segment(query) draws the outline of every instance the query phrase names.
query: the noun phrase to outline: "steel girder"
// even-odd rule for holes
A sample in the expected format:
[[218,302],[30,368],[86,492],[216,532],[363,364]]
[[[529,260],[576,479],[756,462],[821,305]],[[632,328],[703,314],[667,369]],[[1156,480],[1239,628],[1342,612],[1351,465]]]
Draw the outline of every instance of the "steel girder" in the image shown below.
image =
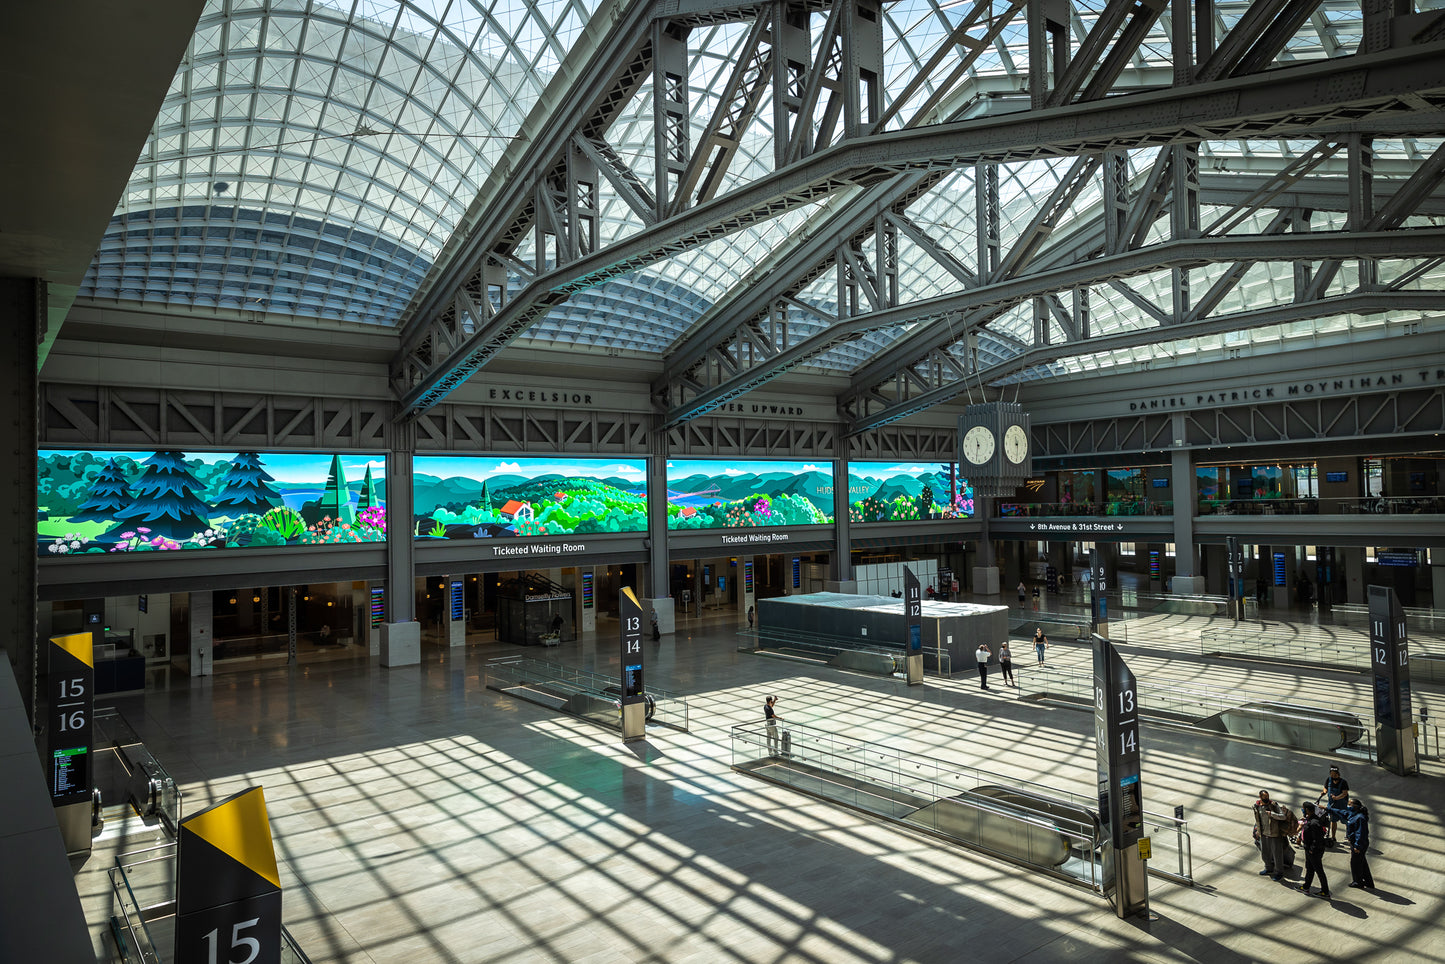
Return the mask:
[[1001,161],[1064,156],[1143,146],[1195,143],[1202,139],[1300,134],[1384,115],[1408,115],[1445,106],[1445,46],[1439,43],[1272,71],[1269,85],[1235,79],[1165,91],[1156,91],[1013,116],[877,134],[846,141],[688,211],[663,220],[622,241],[539,276],[508,303],[456,341],[443,359],[438,351],[410,386],[403,385],[402,413],[412,416],[436,403],[549,310],[577,291],[843,189],[878,183],[900,173],[944,171],[977,161]]
[[1276,453],[1280,444],[1349,441],[1407,435],[1434,436],[1445,422],[1445,390],[1436,386],[1393,390],[1361,396],[1302,398],[1178,412],[1157,412],[1033,425],[1033,433],[1039,449],[1036,459],[1062,459],[1074,456],[1092,458],[1137,454],[1141,451],[1165,452],[1176,447],[1176,440],[1191,450],[1269,444]]
[[233,449],[238,450],[360,451],[379,452],[387,450],[386,430],[393,406],[389,400],[272,395],[42,383],[40,397],[40,442],[47,447],[118,446]]
[[[1362,292],[1310,302],[1300,302],[1165,326],[1155,325],[1133,331],[1070,343],[1034,347],[1001,364],[980,371],[974,381],[984,383],[1030,367],[1073,355],[1098,353],[1149,344],[1164,338],[1180,339],[1341,314],[1371,314],[1400,309],[1435,311],[1445,308],[1445,292],[1389,291]],[[969,385],[962,379],[941,382],[921,392],[909,389],[916,383],[899,375],[894,377],[902,398],[883,395],[876,384],[854,389],[849,401],[852,407],[849,431],[865,431],[912,415],[966,393]],[[1279,258],[1260,258],[1260,251],[1251,252],[1249,260],[1298,260],[1302,248],[1327,235],[1287,236],[1267,239],[1278,246]],[[1408,254],[1382,256],[1432,257],[1445,239],[1445,233],[1431,230],[1419,248]],[[1172,242],[1161,246],[1183,251],[1195,245],[1210,246],[1239,239],[1203,239],[1191,242]],[[1354,249],[1371,258],[1373,245]],[[1285,248],[1294,248],[1293,255],[1286,254]]]

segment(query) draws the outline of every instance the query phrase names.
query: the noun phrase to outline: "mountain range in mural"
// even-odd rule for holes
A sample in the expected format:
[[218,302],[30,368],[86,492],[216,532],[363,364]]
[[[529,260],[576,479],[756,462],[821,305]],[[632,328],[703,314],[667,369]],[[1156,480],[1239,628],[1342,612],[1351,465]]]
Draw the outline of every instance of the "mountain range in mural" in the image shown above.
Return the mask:
[[[613,476],[595,477],[585,474],[586,462],[578,461],[578,475],[544,471],[534,476],[523,473],[502,473],[479,478],[464,476],[439,477],[420,472],[413,475],[414,534],[420,539],[471,539],[647,531],[646,495],[640,483]],[[488,460],[478,460],[479,475]]]

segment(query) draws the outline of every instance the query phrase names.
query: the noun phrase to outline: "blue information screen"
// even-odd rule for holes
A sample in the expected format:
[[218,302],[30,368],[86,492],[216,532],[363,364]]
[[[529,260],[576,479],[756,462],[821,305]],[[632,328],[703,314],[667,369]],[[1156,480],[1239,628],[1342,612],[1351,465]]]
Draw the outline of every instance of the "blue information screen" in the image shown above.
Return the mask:
[[1284,553],[1273,553],[1273,585],[1277,587],[1282,587],[1287,585],[1286,576],[1286,558]]
[[384,587],[371,587],[370,592],[370,619],[372,627],[379,627],[385,620],[385,592]]
[[800,588],[801,584],[801,563],[799,557],[792,557],[792,588]]
[[750,561],[744,563],[743,570],[744,589],[745,593],[752,593],[754,589],[754,584],[753,563]]
[[450,585],[450,604],[452,621],[465,619],[465,613],[463,583],[461,580],[453,580]]
[[583,572],[581,579],[582,604],[583,608],[588,610],[592,609],[594,604],[593,595],[593,573],[589,572]]

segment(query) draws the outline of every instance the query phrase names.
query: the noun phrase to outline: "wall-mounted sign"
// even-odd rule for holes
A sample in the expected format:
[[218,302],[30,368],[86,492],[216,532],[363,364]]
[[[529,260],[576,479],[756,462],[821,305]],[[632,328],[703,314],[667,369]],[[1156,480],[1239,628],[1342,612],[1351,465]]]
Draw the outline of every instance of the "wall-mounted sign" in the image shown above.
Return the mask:
[[1348,472],[1344,471],[1329,471],[1325,473],[1325,481],[1328,483],[1345,483],[1348,479]]
[[1170,480],[1166,478],[1153,478],[1151,481],[1151,487],[1158,489],[1167,489],[1170,485]]
[[754,576],[753,563],[750,561],[745,561],[743,565],[744,592],[750,594],[754,592]]
[[370,623],[373,628],[381,626],[385,621],[386,614],[385,609],[385,588],[380,586],[372,586],[369,591],[370,599]]
[[1420,558],[1416,552],[1408,550],[1377,550],[1375,557],[1376,563],[1383,566],[1396,567],[1418,567]]
[[1126,524],[1119,522],[1076,521],[1078,522],[1029,522],[1028,531],[1043,534],[1054,533],[1069,534],[1079,538],[1084,538],[1092,534],[1104,534],[1123,531]]
[[801,562],[799,557],[792,557],[792,588],[801,588]]
[[594,574],[590,571],[583,571],[581,574],[581,583],[582,605],[584,610],[590,610],[594,608]]
[[450,587],[450,616],[453,621],[463,620],[465,616],[464,587],[462,579],[451,580]]
[[1286,557],[1284,553],[1275,552],[1272,558],[1273,565],[1272,570],[1272,575],[1273,579],[1272,584],[1276,587],[1282,587],[1287,585]]

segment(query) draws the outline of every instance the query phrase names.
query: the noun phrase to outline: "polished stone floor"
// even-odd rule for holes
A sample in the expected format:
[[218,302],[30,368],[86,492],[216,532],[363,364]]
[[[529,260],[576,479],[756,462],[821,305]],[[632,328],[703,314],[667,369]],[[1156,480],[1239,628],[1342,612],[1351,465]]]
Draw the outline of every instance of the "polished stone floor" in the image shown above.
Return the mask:
[[[1095,768],[1090,713],[1020,699],[1012,688],[979,689],[974,676],[927,680],[923,686],[739,652],[735,625],[718,617],[688,624],[648,653],[648,682],[689,697],[691,732],[651,729],[645,742],[624,746],[614,732],[484,688],[484,661],[520,650],[499,644],[426,650],[421,666],[385,669],[374,661],[313,665],[173,683],[169,689],[116,701],[153,753],[183,784],[187,813],[256,783],[264,787],[285,891],[285,921],[313,962],[811,962],[1200,961],[1445,961],[1445,766],[1429,758],[1418,777],[1402,778],[1362,762],[1345,761],[1345,776],[1373,810],[1375,892],[1350,889],[1346,856],[1327,855],[1334,900],[1311,899],[1258,875],[1248,807],[1261,787],[1294,804],[1316,796],[1331,759],[1158,724],[1143,727],[1145,808],[1164,814],[1183,804],[1189,822],[1195,887],[1150,880],[1151,921],[1122,921],[1091,891],[907,831],[731,769],[730,726],[760,720],[763,696],[776,694],[785,720],[1086,794]],[[1199,657],[1198,638],[1209,617],[1158,614],[1129,622],[1124,653],[1145,687],[1152,672],[1332,707],[1369,707],[1364,674]],[[155,843],[155,832],[113,820],[78,879],[99,950],[111,908],[105,872],[114,853]],[[587,638],[530,655],[614,675],[618,665],[615,640]],[[1089,668],[1086,644],[1055,640],[1049,662]],[[1444,704],[1440,687],[1417,686],[1417,703]]]

